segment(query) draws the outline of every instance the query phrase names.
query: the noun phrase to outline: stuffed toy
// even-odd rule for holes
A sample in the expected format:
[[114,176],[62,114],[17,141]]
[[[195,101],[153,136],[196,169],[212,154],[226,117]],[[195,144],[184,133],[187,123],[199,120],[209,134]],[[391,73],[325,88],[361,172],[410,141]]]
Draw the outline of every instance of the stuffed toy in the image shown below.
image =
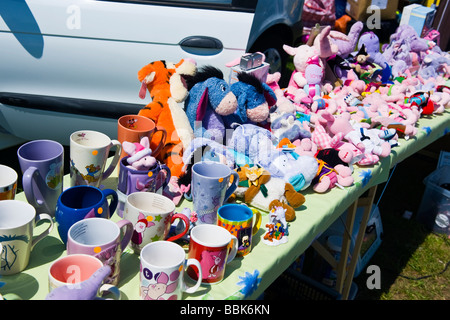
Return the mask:
[[141,139],[139,143],[131,143],[125,140],[122,144],[123,149],[129,156],[127,159],[128,167],[135,170],[149,170],[156,165],[157,161],[152,155],[152,151],[150,148],[150,144],[149,140],[147,136],[146,136]]
[[323,112],[322,117],[326,122],[326,130],[331,134],[329,135],[343,134],[343,138],[354,145],[364,153],[367,154],[374,154],[381,157],[387,157],[391,151],[391,147],[390,143],[386,141],[393,137],[396,132],[394,129],[383,130],[375,129],[370,129],[364,128],[357,123],[351,123],[350,118],[350,114],[344,113],[336,117],[331,114]]
[[237,126],[234,130],[231,137],[227,141],[227,146],[231,149],[237,152],[246,156],[254,163],[260,153],[267,152],[270,150],[274,149],[274,147],[278,142],[278,140],[274,134],[270,131],[265,128],[252,124],[245,124]]
[[328,148],[318,151],[315,156],[319,164],[317,175],[312,182],[313,190],[319,193],[323,193],[332,188],[337,184],[344,187],[347,187],[353,184],[352,169],[348,166],[353,160],[353,151],[344,149],[340,150],[332,148]]
[[275,103],[277,98],[274,92],[267,84],[262,82],[252,74],[242,72],[237,75],[238,81],[231,84],[230,89],[233,92],[237,99],[238,106],[235,112],[230,115],[223,116],[223,119],[227,128],[233,128],[233,124],[254,123],[264,123],[268,120],[269,114],[269,110]]
[[281,72],[275,72],[275,73],[267,75],[266,83],[273,91],[276,97],[276,102],[275,104],[276,108],[274,111],[280,112],[293,113],[296,111],[296,107],[291,100],[284,96],[284,90],[279,86],[279,82],[281,78]]
[[338,47],[336,54],[345,59],[352,53],[357,43],[364,25],[361,21],[356,21],[351,27],[345,39],[344,37],[337,38],[331,38],[331,42]]
[[285,138],[289,139],[290,141],[294,141],[298,139],[309,138],[311,137],[311,134],[308,123],[307,121],[299,121],[294,113],[286,113],[272,112],[270,115],[271,124],[270,125],[270,130],[279,141],[283,140]]
[[357,47],[359,51],[362,48],[363,44],[368,55],[368,60],[370,63],[374,63],[385,69],[389,65],[386,59],[380,51],[380,44],[378,36],[374,32],[370,31],[362,34],[359,39]]
[[195,137],[205,137],[220,142],[224,141],[225,133],[225,127],[223,117],[234,113],[238,106],[237,99],[227,82],[223,78],[223,74],[220,69],[210,66],[204,66],[192,77],[186,78],[189,91],[189,95],[185,101],[185,110]]
[[[196,73],[196,67],[195,63],[187,59],[175,64],[162,61],[155,61],[142,68],[138,73],[138,78],[142,83],[140,97],[145,99],[145,87],[149,91],[152,101],[139,111],[139,115],[147,117],[153,120],[157,126],[164,128],[167,134],[164,146],[156,158],[170,168],[173,176],[179,176],[183,167],[182,158],[183,149],[188,145],[193,137],[193,131],[189,124],[186,114],[179,104],[187,97],[187,89],[184,85],[184,77],[191,76]],[[159,144],[158,135],[154,135],[151,142],[152,150]]]
[[254,162],[265,168],[270,173],[272,177],[284,179],[283,180],[293,186],[296,191],[300,191],[306,189],[311,183],[316,174],[318,167],[316,159],[310,156],[301,156],[291,151],[291,152],[273,148],[260,153]]
[[298,93],[303,90],[304,86],[307,85],[307,80],[305,77],[305,71],[308,64],[308,60],[312,59],[316,56],[319,56],[318,62],[320,67],[325,71],[325,64],[323,59],[329,58],[338,52],[338,47],[330,41],[331,26],[326,26],[314,40],[314,44],[310,46],[306,44],[296,48],[286,45],[282,46],[285,52],[292,56],[295,69],[292,74],[286,91],[286,96],[294,101]]
[[291,221],[295,220],[295,209],[301,206],[305,201],[305,197],[294,189],[292,185],[279,178],[272,177],[270,173],[261,166],[256,166],[250,167],[247,165],[235,169],[239,176],[239,183],[237,188],[234,193],[234,197],[238,199],[242,199],[245,203],[261,210],[268,212],[276,204],[285,203],[287,209],[286,220]]
[[350,67],[356,72],[361,80],[367,82],[371,81],[377,77],[381,70],[379,66],[373,63],[369,62],[370,55],[366,52],[364,43],[354,58],[354,62],[350,63]]
[[[94,300],[101,299],[97,297],[99,288],[102,286],[104,280],[109,276],[111,272],[111,268],[108,264],[100,268],[92,274],[90,278],[86,280],[79,283],[63,285],[63,286],[54,289],[46,296],[45,300]],[[111,287],[111,291],[112,291],[118,296],[120,296],[120,292],[114,287]]]

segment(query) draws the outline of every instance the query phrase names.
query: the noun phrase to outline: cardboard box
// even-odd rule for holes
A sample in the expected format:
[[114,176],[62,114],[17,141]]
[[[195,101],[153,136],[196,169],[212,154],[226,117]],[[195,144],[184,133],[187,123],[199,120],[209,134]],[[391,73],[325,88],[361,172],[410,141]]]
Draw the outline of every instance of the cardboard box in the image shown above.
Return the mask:
[[399,0],[347,0],[346,9],[346,13],[356,20],[364,22],[367,18],[373,14],[373,10],[371,9],[367,10],[370,6],[374,6],[380,8],[380,16],[381,20],[391,20],[396,18],[396,13],[398,6]]
[[432,28],[435,14],[436,10],[432,8],[427,7],[417,4],[412,4],[403,8],[403,10],[400,25],[404,25],[406,24],[412,26],[420,37],[425,36],[428,31]]

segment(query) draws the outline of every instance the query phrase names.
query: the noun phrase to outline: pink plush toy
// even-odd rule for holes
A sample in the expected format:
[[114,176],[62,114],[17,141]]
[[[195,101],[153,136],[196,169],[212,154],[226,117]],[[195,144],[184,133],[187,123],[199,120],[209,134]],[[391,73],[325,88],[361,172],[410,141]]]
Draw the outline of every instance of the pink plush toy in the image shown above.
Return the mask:
[[350,121],[350,113],[344,113],[336,117],[329,113],[325,112],[321,116],[327,122],[326,129],[333,136],[340,134],[344,134],[342,138],[353,144],[365,154],[374,154],[380,157],[387,157],[391,151],[391,144],[385,140],[393,137],[395,135],[396,131],[392,129],[384,130],[363,128],[363,127],[356,123],[352,125]]
[[150,148],[150,143],[148,137],[144,136],[140,141],[140,143],[133,143],[125,141],[122,143],[123,149],[129,156],[127,159],[128,167],[135,170],[143,171],[148,170],[155,166],[157,162],[155,158],[152,155],[151,157],[152,151]]
[[275,72],[275,73],[267,75],[266,84],[273,90],[275,94],[277,99],[276,103],[277,111],[280,112],[293,113],[296,111],[296,107],[288,98],[284,96],[284,92],[281,88],[278,83],[281,77],[281,73],[279,72]]
[[[305,77],[306,68],[310,65],[309,61],[318,55],[318,66],[323,70],[325,70],[325,63],[323,59],[325,59],[334,55],[338,52],[338,45],[331,43],[331,35],[335,36],[339,36],[331,31],[331,26],[326,26],[315,39],[312,46],[307,45],[307,44],[294,48],[284,44],[283,48],[288,54],[294,57],[293,61],[295,68],[291,76],[291,78],[286,91],[287,96],[294,100],[301,101],[297,96],[298,94],[303,95],[305,85],[307,85],[308,81]],[[347,39],[347,37],[343,34],[338,37],[343,39]]]

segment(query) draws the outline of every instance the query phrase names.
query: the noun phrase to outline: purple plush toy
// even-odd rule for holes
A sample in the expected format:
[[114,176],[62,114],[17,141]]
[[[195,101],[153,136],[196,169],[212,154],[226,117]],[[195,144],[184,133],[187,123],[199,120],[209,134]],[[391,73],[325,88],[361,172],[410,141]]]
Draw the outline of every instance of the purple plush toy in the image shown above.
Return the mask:
[[[74,284],[70,284],[59,287],[54,289],[46,296],[46,300],[89,300],[100,299],[97,297],[97,293],[104,280],[111,272],[111,268],[108,264],[96,270],[90,278],[82,282]],[[121,296],[116,287],[110,286],[109,291],[113,292],[117,297]]]

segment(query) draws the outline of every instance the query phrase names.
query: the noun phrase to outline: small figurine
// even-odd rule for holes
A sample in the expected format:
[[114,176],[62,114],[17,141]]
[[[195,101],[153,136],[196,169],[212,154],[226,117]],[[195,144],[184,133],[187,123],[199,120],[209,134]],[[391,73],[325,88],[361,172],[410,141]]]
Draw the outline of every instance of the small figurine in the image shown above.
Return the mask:
[[272,208],[270,212],[269,221],[265,226],[269,229],[264,236],[263,241],[266,245],[276,246],[280,244],[286,243],[288,240],[288,224],[285,217],[286,209],[281,206],[277,206]]

